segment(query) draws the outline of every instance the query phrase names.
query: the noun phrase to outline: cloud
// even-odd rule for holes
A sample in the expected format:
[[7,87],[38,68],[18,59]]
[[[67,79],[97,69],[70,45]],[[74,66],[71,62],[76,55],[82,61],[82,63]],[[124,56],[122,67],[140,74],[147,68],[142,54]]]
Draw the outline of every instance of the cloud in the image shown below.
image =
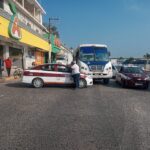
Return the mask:
[[125,8],[126,9],[132,11],[138,11],[142,10],[142,6],[139,0],[123,0]]
[[141,9],[141,7],[140,6],[136,4],[131,4],[133,5],[128,6],[128,9],[134,11],[140,11]]

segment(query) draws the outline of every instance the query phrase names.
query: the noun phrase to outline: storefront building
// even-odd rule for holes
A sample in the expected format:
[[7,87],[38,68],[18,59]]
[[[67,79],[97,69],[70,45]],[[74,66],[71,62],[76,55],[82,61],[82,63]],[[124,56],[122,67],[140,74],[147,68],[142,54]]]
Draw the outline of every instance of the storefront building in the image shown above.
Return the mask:
[[9,57],[11,58],[13,62],[13,66],[22,68],[26,69],[32,66],[32,62],[34,62],[38,65],[49,61],[49,54],[51,51],[51,47],[48,39],[43,36],[47,32],[45,27],[42,24],[42,15],[46,13],[45,12],[41,6],[37,1],[38,0],[1,0],[0,3],[0,59],[5,59]]
[[61,51],[61,43],[59,39],[56,35],[52,34],[50,35],[51,49],[52,49],[51,54],[51,61],[52,63],[56,63],[56,58],[57,54]]
[[73,54],[70,49],[63,45],[61,45],[60,50],[56,55],[56,63],[60,63],[66,65],[72,64],[71,63],[73,60]]

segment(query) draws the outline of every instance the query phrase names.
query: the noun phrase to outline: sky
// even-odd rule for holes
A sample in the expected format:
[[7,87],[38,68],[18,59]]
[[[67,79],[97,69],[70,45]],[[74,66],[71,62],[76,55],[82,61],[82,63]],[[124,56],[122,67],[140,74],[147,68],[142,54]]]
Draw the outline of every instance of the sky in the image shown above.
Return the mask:
[[43,18],[43,22],[48,22],[48,18],[51,17],[60,19],[56,21],[51,21],[51,24],[56,26],[59,32],[61,42],[65,44],[68,48],[72,47],[75,49],[81,44],[106,44],[108,47],[108,49],[111,53],[111,57],[141,57],[145,54],[150,52],[150,0],[39,0],[46,13]]

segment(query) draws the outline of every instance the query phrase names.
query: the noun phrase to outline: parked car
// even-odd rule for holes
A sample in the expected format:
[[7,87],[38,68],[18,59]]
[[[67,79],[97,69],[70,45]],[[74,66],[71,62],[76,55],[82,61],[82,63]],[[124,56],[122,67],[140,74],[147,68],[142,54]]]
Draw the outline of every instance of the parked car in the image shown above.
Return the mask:
[[57,57],[56,59],[56,63],[59,64],[67,65],[68,61],[67,63],[67,58],[65,57]]
[[112,66],[113,75],[112,78],[115,79],[116,77],[116,75],[118,71],[116,67],[113,65]]
[[[58,85],[72,85],[74,84],[73,79],[71,75],[71,68],[67,66],[60,64],[44,64],[35,67],[31,69],[25,70],[23,73],[22,82],[25,83],[33,85],[35,88],[39,88],[42,87],[47,84]],[[82,88],[93,85],[93,79],[91,75],[87,74],[81,74],[80,77],[80,81],[79,85],[81,89]]]
[[123,87],[140,87],[138,86],[145,88],[143,89],[148,89],[150,80],[150,78],[140,67],[134,66],[122,66],[120,70],[116,75],[116,82],[120,84]]

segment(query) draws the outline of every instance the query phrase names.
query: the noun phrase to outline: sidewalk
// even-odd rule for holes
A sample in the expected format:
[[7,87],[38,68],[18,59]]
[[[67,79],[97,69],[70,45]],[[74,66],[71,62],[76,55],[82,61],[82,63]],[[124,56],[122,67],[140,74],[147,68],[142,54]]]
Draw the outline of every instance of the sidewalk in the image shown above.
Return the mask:
[[17,82],[15,81],[20,81],[21,79],[20,78],[14,79],[14,77],[12,76],[8,77],[4,77],[0,78],[0,83],[5,83],[14,81]]
[[8,77],[6,72],[4,70],[2,73],[2,79],[0,76],[0,83],[5,83],[14,81],[17,82],[15,81],[20,81],[21,79],[19,77],[15,79],[12,73],[11,72],[11,76],[9,77]]

